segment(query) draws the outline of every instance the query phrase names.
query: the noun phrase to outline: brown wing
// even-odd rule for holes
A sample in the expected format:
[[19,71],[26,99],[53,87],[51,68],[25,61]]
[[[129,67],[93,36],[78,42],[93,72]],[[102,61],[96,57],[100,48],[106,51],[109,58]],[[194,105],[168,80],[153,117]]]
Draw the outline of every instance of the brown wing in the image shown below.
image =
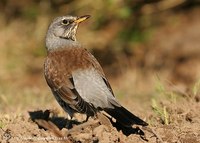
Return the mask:
[[79,69],[83,69],[89,67],[89,66],[93,66],[87,57],[85,58],[84,59],[86,53],[81,49],[80,51],[76,49],[65,49],[67,50],[62,50],[50,52],[47,57],[45,63],[45,77],[47,82],[49,86],[52,90],[57,95],[66,103],[73,109],[81,113],[85,113],[90,116],[93,116],[96,112],[93,106],[83,100],[77,91],[74,85],[74,82],[72,76],[72,71]]

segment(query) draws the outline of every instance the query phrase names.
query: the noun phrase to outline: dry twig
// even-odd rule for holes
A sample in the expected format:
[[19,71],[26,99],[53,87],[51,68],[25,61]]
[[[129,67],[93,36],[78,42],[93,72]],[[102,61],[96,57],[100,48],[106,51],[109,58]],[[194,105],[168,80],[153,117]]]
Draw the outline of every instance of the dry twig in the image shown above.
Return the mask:
[[47,121],[42,119],[39,119],[35,120],[36,123],[42,127],[49,130],[51,132],[57,137],[58,137],[60,142],[67,143],[72,143],[67,137],[63,135],[63,134],[55,124],[50,121]]
[[164,143],[164,142],[158,133],[155,133],[157,132],[153,129],[149,127],[143,127],[141,128],[151,133],[162,143]]

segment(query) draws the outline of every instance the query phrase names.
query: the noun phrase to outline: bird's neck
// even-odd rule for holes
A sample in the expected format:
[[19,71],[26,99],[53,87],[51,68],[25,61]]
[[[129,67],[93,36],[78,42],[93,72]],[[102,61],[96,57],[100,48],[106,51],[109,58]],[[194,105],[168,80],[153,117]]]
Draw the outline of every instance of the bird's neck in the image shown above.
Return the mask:
[[46,47],[48,51],[55,50],[64,49],[62,48],[69,47],[69,48],[76,47],[80,47],[81,45],[78,41],[74,41],[69,39],[64,39],[57,37],[58,38],[53,37],[55,38],[47,38],[46,41]]

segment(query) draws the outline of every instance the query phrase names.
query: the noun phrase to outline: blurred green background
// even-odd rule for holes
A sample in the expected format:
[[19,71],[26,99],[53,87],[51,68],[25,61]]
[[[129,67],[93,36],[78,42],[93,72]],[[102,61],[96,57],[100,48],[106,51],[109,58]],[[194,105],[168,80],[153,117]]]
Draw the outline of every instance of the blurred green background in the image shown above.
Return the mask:
[[38,104],[46,103],[52,100],[50,94],[51,94],[45,82],[43,75],[43,64],[46,53],[44,42],[47,29],[51,20],[57,16],[64,15],[75,15],[79,16],[87,14],[93,16],[84,23],[80,25],[77,35],[77,39],[87,48],[92,52],[102,65],[112,85],[117,96],[126,95],[130,96],[134,95],[143,96],[148,99],[147,95],[153,94],[155,83],[157,79],[162,80],[168,84],[178,86],[181,90],[185,91],[196,82],[200,77],[200,17],[200,0],[100,0],[37,0],[1,0],[0,3],[0,111],[20,110],[25,107],[38,107]]

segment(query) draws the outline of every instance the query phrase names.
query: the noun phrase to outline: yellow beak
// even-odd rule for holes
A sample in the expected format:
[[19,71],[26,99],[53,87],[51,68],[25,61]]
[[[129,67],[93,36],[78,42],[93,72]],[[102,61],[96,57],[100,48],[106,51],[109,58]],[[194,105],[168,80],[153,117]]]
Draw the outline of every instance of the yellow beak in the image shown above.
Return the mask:
[[90,17],[90,15],[83,15],[85,16],[77,17],[79,18],[75,20],[74,23],[78,23],[77,24],[82,22],[83,21],[84,21]]

